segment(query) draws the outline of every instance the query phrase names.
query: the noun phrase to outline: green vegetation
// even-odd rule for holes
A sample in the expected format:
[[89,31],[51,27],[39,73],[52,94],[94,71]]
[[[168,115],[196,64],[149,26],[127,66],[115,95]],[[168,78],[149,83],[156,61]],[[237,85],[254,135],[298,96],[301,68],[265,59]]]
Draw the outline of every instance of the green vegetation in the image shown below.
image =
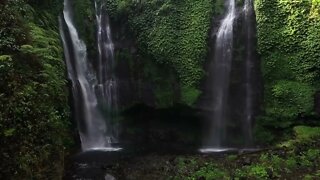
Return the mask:
[[[258,39],[258,49],[261,56],[263,74],[265,85],[265,116],[258,121],[258,136],[261,140],[265,139],[273,140],[270,135],[277,131],[286,129],[295,124],[299,117],[310,117],[314,115],[314,100],[315,91],[319,89],[320,55],[320,17],[319,13],[320,9],[320,1],[316,0],[308,1],[303,0],[293,1],[267,0],[256,0],[255,5],[257,21]],[[275,131],[269,133],[267,131],[274,129]]]
[[129,20],[134,30],[138,36],[138,41],[142,51],[152,55],[157,62],[171,65],[177,72],[183,84],[191,86],[196,85],[202,76],[201,64],[205,60],[206,50],[206,40],[208,35],[208,31],[210,26],[211,12],[213,8],[211,1],[206,0],[197,2],[184,0],[186,1],[153,1],[143,2],[145,3],[139,6],[143,6],[142,12],[134,12],[136,16]]
[[190,179],[190,180],[202,178],[209,179],[222,179],[226,176],[226,172],[213,163],[203,162],[199,158],[195,157],[194,158],[186,157],[181,157],[176,160],[177,164],[177,170],[175,175],[170,178],[175,179]]
[[[259,179],[293,179],[318,179],[320,172],[320,152],[319,148],[320,144],[320,136],[318,128],[297,126],[293,129],[296,131],[296,136],[292,137],[290,141],[294,143],[286,147],[272,147],[254,152],[235,153],[231,155],[224,154],[214,155],[160,155],[150,154],[135,158],[134,162],[131,162],[126,159],[118,161],[115,165],[107,170],[112,174],[124,178],[128,177],[136,179],[167,179],[178,180],[182,179],[195,180],[201,179],[208,180],[222,180]],[[303,141],[300,137],[304,137]]]
[[[181,0],[177,1],[167,0],[161,1],[157,0],[147,1],[116,0],[117,1],[108,1],[108,8],[112,17],[116,20],[123,19],[123,15],[128,18],[129,27],[136,36],[139,52],[150,61],[154,61],[158,64],[166,65],[168,69],[174,69],[174,75],[179,79],[181,96],[180,103],[191,105],[196,101],[200,93],[198,87],[204,73],[202,67],[207,55],[207,43],[213,11],[220,12],[222,5],[222,1],[200,0]],[[160,94],[156,93],[157,100],[163,101],[159,104],[172,104],[170,101],[165,103],[164,99],[173,100],[174,93],[163,95],[164,91],[171,87],[166,87],[160,87]],[[165,78],[167,77],[156,74],[157,78]],[[171,98],[165,98],[170,94]]]
[[[159,162],[153,159],[137,163],[135,173],[139,173],[137,177],[151,175],[146,172],[170,179],[288,179],[293,176],[299,179],[317,179],[320,175],[320,127],[314,127],[320,124],[319,116],[315,111],[315,94],[320,89],[320,0],[255,0],[255,8],[256,12],[258,49],[262,64],[264,87],[264,99],[262,115],[256,120],[255,137],[260,143],[268,143],[272,146],[259,152],[216,157],[198,155],[171,157],[157,157]],[[63,61],[63,52],[58,33],[58,17],[62,10],[62,0],[1,0],[0,5],[0,159],[0,179],[62,179],[65,157],[74,145],[70,131],[70,109],[68,105],[68,91],[65,68]],[[201,94],[200,83],[205,75],[203,66],[208,54],[208,41],[212,18],[222,14],[224,0],[107,0],[106,8],[113,24],[114,36],[121,44],[117,44],[116,60],[117,65],[122,64],[128,65],[128,73],[138,83],[137,102],[144,93],[141,87],[146,83],[153,92],[155,108],[171,108],[177,103],[193,106]],[[96,57],[94,1],[72,1],[74,10],[74,21],[80,36],[87,43],[89,59],[92,60]],[[128,173],[121,166],[113,166],[117,170]],[[237,6],[243,5],[244,0],[237,0]],[[183,137],[184,141],[188,141],[188,137]],[[309,120],[315,122],[310,126]],[[140,129],[130,129],[135,132]],[[118,162],[122,165],[128,162]],[[146,166],[140,169],[140,164]],[[244,47],[235,47],[236,50]]]
[[64,158],[67,153],[66,148],[73,142],[68,129],[70,124],[69,117],[69,111],[67,99],[68,94],[66,89],[65,70],[63,59],[63,51],[61,47],[58,31],[56,15],[53,7],[50,12],[39,15],[43,11],[36,9],[47,6],[47,2],[42,3],[28,4],[23,1],[15,1],[10,0],[0,3],[0,74],[1,79],[0,86],[0,145],[1,143],[0,157],[2,162],[0,166],[1,172],[0,179],[60,179],[63,174]]
[[294,142],[290,146],[265,150],[255,153],[235,155],[231,155],[225,158],[203,157],[189,157],[179,158],[177,165],[178,170],[174,171],[178,174],[175,174],[173,179],[197,179],[201,178],[206,179],[281,179],[296,177],[298,179],[309,178],[313,179],[319,176],[320,149],[318,149],[320,141],[319,142],[320,134],[319,128],[305,127],[294,127],[296,134],[295,138],[289,141]]

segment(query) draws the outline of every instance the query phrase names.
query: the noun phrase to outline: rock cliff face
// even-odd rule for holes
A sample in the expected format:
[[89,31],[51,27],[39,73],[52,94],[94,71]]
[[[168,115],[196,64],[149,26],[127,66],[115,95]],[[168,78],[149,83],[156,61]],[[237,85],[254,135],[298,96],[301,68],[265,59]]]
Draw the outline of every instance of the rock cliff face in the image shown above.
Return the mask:
[[[190,106],[195,106],[197,102],[201,99],[200,95],[204,93],[203,81],[208,80],[208,69],[206,66],[211,62],[210,51],[211,44],[215,41],[215,30],[224,12],[224,1],[220,0],[195,2],[186,0],[174,2],[170,1],[122,1],[106,1],[105,7],[111,19],[111,28],[115,45],[116,67],[116,74],[119,79],[120,103],[125,108],[138,103],[143,103],[156,108],[164,108],[171,107],[175,104],[182,104]],[[79,29],[81,38],[85,40],[88,47],[89,55],[94,62],[96,54],[89,52],[94,52],[95,36],[94,30],[95,26],[94,15],[92,8],[93,4],[89,2],[83,3],[74,2],[76,24]],[[240,40],[236,46],[235,51],[241,52],[244,47]],[[237,10],[241,14],[240,12],[244,2],[240,1],[237,4]],[[237,15],[238,29],[241,29],[241,15]],[[242,55],[237,55],[238,61],[242,62]],[[240,30],[234,33],[241,33]]]
[[[212,1],[202,1],[197,3],[185,0],[176,2],[168,1],[122,1],[107,1],[106,8],[111,18],[116,56],[116,73],[119,80],[119,99],[122,109],[126,109],[138,104],[144,104],[156,108],[169,108],[180,104],[204,110],[209,98],[206,85],[209,79],[209,67],[212,53],[210,48],[215,39],[215,35],[224,12],[224,1],[220,0]],[[294,120],[303,117],[314,119],[313,114],[313,98],[318,85],[317,51],[319,47],[317,34],[319,3],[315,1],[311,2],[282,2],[276,0],[268,2],[257,0],[254,5],[256,11],[257,23],[252,22],[253,30],[257,28],[257,37],[253,31],[251,38],[258,41],[257,45],[253,44],[253,48],[259,51],[253,56],[259,60],[252,64],[253,68],[251,79],[255,84],[252,90],[255,94],[254,105],[255,116],[260,113],[260,117],[255,126],[258,139],[264,139],[265,134],[272,138],[269,132],[274,128],[286,128],[294,124]],[[230,109],[235,109],[230,112],[231,119],[240,119],[243,113],[239,103],[243,102],[245,78],[245,60],[246,38],[244,34],[248,25],[244,25],[243,12],[244,1],[236,1],[237,8],[234,37],[234,53],[230,84]],[[90,12],[83,16],[88,23],[84,29],[95,27],[91,11],[82,11],[78,12]],[[82,34],[89,44],[94,42],[94,30],[86,30],[91,33],[90,38],[86,33]],[[230,126],[238,127],[236,122]],[[289,92],[294,95],[287,98]],[[259,75],[262,69],[263,76]],[[303,13],[297,13],[304,9]],[[260,56],[262,64],[260,65]]]
[[[192,105],[196,102],[200,93],[199,88],[200,81],[203,77],[204,73],[202,69],[203,64],[206,58],[207,50],[206,46],[208,38],[211,18],[215,2],[209,1],[201,1],[197,2],[182,1],[178,2],[164,1],[133,2],[127,1],[121,3],[114,1],[108,3],[107,9],[109,10],[111,18],[113,22],[113,31],[116,44],[119,44],[118,55],[119,69],[118,76],[122,79],[123,83],[131,86],[135,91],[130,92],[132,99],[123,98],[123,102],[128,101],[147,103],[147,104],[157,108],[171,107],[177,103]],[[125,91],[123,87],[124,96],[129,95]]]

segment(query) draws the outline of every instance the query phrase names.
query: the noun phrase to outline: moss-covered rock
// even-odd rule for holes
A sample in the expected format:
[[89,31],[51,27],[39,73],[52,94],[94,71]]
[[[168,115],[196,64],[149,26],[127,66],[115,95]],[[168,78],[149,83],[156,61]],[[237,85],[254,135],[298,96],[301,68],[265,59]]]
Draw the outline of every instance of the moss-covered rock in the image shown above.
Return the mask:
[[[108,1],[108,11],[113,20],[119,23],[122,19],[127,19],[128,27],[135,36],[135,40],[138,52],[142,56],[148,61],[154,61],[156,66],[162,66],[164,72],[169,72],[166,74],[158,73],[155,71],[147,77],[155,83],[155,95],[157,103],[162,107],[167,107],[175,103],[181,103],[189,105],[193,105],[200,93],[199,88],[200,81],[204,73],[202,67],[206,58],[207,50],[207,43],[212,15],[220,11],[223,4],[219,1],[204,0],[198,1],[185,0],[173,1],[169,0],[161,1],[154,0],[148,1],[116,0],[118,1]],[[179,84],[179,93],[172,92],[172,84]],[[169,83],[166,84],[163,82],[159,84],[156,80],[163,79]],[[175,97],[176,93],[180,95],[180,98]],[[144,67],[149,69],[149,66]]]

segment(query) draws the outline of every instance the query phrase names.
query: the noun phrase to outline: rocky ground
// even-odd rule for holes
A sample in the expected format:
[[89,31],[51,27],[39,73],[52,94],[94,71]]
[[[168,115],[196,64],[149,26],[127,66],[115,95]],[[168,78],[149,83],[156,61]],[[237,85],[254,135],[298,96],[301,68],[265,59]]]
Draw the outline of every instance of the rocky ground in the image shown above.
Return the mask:
[[320,141],[318,128],[300,127],[296,127],[296,139],[289,140],[274,146],[274,147],[247,152],[241,151],[235,151],[226,153],[202,154],[195,152],[180,153],[156,152],[136,152],[125,150],[117,152],[90,152],[79,154],[71,158],[70,162],[66,169],[66,174],[65,179],[86,179],[91,179],[95,180],[106,179],[150,180],[163,179],[197,179],[201,180],[222,179],[301,179],[320,179]]

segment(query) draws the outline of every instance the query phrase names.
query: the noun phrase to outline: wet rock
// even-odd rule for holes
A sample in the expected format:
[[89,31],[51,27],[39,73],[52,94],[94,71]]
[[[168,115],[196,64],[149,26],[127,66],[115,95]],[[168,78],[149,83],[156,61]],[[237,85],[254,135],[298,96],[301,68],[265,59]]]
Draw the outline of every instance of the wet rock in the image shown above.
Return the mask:
[[250,165],[251,163],[251,162],[250,158],[246,158],[244,159],[242,164],[245,165]]
[[110,169],[114,166],[111,164],[103,164],[102,166],[101,164],[101,169]]
[[317,114],[320,115],[320,91],[317,91],[314,97],[314,109]]
[[174,165],[176,163],[174,163],[176,159],[175,157],[171,157],[169,160],[170,163]]
[[115,180],[117,179],[113,176],[109,174],[106,174],[104,178],[106,180]]

